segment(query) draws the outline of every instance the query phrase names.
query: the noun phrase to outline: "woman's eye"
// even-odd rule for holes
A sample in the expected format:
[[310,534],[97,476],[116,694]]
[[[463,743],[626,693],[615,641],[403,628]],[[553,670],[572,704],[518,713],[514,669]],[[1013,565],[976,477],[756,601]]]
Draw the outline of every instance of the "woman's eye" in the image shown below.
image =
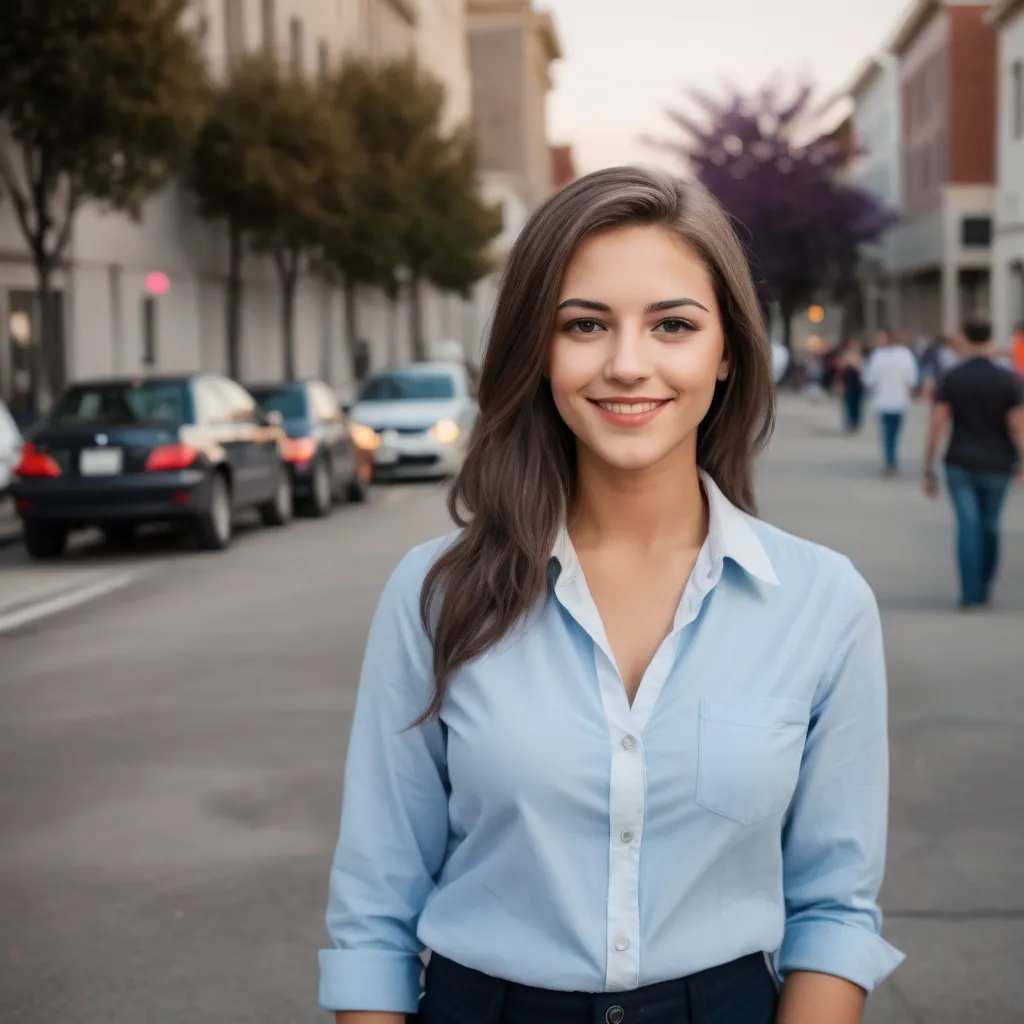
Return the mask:
[[688,320],[677,318],[669,318],[660,322],[657,327],[665,333],[670,334],[679,334],[689,332],[696,329],[694,325]]
[[602,325],[598,320],[584,318],[573,321],[566,326],[566,330],[582,334],[592,334],[602,329]]

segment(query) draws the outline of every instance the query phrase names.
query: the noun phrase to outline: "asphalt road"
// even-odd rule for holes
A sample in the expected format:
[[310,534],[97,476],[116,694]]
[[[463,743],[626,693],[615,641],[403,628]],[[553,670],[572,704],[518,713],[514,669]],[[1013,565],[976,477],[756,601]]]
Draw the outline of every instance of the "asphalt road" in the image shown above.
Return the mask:
[[[316,1007],[316,950],[322,943],[326,873],[338,820],[342,767],[363,641],[377,595],[392,565],[409,545],[448,529],[441,491],[431,484],[379,488],[370,507],[344,509],[326,522],[299,521],[288,531],[249,530],[221,557],[182,552],[160,537],[115,554],[87,546],[69,559],[72,569],[123,568],[142,573],[133,585],[94,603],[0,638],[0,1019],[9,1024],[183,1024],[309,1022],[326,1019]],[[891,676],[893,793],[889,872],[884,898],[888,936],[910,959],[869,1004],[870,1024],[1010,1024],[1024,1019],[1019,973],[1024,950],[1024,498],[1018,489],[1009,511],[1005,579],[994,611],[969,618],[955,613],[948,508],[919,497],[913,477],[887,482],[878,475],[873,438],[839,438],[832,410],[790,401],[762,478],[763,514],[773,522],[848,552],[876,588],[885,615]],[[0,587],[27,571],[18,549],[0,551]],[[919,451],[920,422],[908,436],[908,454]]]

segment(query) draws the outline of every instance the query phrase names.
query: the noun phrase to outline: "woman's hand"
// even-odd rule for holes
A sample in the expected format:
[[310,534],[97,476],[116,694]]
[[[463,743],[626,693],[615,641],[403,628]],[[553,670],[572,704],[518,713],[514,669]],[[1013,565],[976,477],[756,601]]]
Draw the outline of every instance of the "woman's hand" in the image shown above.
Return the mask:
[[775,1024],[860,1024],[867,995],[863,989],[846,980],[831,975],[801,971],[792,971],[786,978],[782,988],[780,1002]]

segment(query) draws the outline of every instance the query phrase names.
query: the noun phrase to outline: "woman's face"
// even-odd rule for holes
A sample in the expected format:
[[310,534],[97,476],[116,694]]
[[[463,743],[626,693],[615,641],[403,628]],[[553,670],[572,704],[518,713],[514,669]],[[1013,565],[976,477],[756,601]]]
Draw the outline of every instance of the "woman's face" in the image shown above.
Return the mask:
[[710,407],[718,378],[729,371],[722,323],[711,279],[703,263],[686,243],[666,227],[641,225],[612,229],[589,236],[578,248],[565,275],[549,351],[548,371],[555,405],[583,448],[610,467],[633,471],[647,469],[674,455],[696,458],[697,429]]

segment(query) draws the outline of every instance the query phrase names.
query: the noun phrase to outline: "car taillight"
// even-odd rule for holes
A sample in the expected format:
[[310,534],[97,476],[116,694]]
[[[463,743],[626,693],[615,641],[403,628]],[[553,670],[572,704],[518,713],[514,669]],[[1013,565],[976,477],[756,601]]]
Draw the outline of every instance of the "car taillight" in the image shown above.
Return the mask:
[[316,438],[307,438],[290,439],[285,442],[284,451],[284,457],[287,462],[294,463],[303,463],[311,461],[316,456],[317,446]]
[[31,442],[26,442],[23,447],[19,464],[15,472],[19,477],[54,478],[61,477],[62,473],[59,465],[53,457],[47,454],[39,452]]
[[190,445],[178,444],[172,444],[155,447],[148,455],[145,466],[145,470],[150,472],[183,470],[193,465],[198,456],[198,451]]

